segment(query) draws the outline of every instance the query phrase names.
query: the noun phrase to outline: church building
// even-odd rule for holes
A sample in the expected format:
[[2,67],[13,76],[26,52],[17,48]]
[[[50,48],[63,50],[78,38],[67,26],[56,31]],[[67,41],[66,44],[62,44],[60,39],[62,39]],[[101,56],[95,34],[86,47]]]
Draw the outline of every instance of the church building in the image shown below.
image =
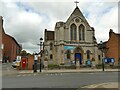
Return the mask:
[[97,64],[99,60],[99,55],[100,51],[98,49],[98,45],[96,41],[95,35],[95,31],[93,27],[90,26],[86,19],[83,15],[78,6],[76,6],[76,7],[70,16],[67,20],[66,22],[61,22],[61,21],[56,23],[54,31],[52,31],[45,29],[44,36],[44,58],[48,60],[49,64],[52,63],[60,65],[60,64],[71,65],[72,63],[76,64],[76,61],[79,61],[80,66],[81,65],[85,64],[88,60],[91,61],[95,61]]

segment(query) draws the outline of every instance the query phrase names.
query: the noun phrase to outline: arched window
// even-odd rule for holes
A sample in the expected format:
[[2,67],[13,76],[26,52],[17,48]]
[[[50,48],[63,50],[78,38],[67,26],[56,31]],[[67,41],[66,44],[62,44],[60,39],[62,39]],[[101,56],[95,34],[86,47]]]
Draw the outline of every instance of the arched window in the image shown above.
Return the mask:
[[50,50],[54,49],[53,48],[53,43],[51,41],[50,46]]
[[53,55],[51,53],[50,58],[51,59],[53,59]]
[[85,27],[81,24],[79,27],[79,40],[85,40]]
[[86,51],[87,57],[87,59],[90,59],[90,54],[91,54],[90,50],[88,50]]
[[77,29],[75,24],[72,24],[70,27],[71,40],[76,40],[77,38],[77,30],[75,29]]
[[67,59],[70,59],[71,51],[69,50],[68,49],[66,53],[67,55]]

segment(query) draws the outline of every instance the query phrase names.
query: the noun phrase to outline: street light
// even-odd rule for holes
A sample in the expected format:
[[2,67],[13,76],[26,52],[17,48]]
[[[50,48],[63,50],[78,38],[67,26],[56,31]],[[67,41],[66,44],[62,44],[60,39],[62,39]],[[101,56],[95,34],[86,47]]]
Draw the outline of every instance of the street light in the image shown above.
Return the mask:
[[40,63],[40,73],[42,70],[41,71],[42,67],[42,58],[41,60],[42,56],[42,51],[41,53],[42,47],[42,42],[43,38],[40,38],[40,50],[41,54]]
[[100,47],[102,54],[102,69],[104,72],[104,64],[103,53],[103,43],[104,42],[100,41]]
[[34,67],[34,72],[37,72],[37,66],[38,56],[36,52],[34,55],[34,62],[33,69]]

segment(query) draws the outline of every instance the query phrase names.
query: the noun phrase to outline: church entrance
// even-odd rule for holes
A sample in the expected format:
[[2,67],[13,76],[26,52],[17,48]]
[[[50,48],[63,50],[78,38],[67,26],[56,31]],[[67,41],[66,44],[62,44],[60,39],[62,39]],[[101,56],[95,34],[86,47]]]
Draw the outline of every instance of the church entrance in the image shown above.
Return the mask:
[[82,58],[81,53],[76,53],[74,54],[75,60],[75,65],[77,60],[78,62],[79,60],[79,64],[82,64]]
[[74,55],[75,65],[77,61],[78,61],[80,65],[82,64],[83,60],[83,52],[84,52],[82,48],[80,47],[82,46],[77,46],[74,50]]

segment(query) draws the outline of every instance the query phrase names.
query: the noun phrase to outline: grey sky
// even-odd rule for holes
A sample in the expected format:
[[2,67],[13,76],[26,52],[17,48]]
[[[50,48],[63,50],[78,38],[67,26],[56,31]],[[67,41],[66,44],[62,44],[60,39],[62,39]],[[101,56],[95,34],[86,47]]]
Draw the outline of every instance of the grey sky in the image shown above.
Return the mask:
[[[17,41],[23,45],[23,49],[27,50],[29,52],[33,53],[34,51],[38,52],[39,51],[39,47],[37,45],[39,42],[39,38],[44,36],[44,29],[54,30],[55,24],[56,22],[61,21],[66,21],[75,8],[75,4],[73,0],[65,0],[57,1],[53,0],[50,2],[47,1],[49,0],[41,1],[42,2],[38,1],[39,0],[33,2],[33,1],[19,2],[20,1],[17,2],[12,0],[4,1],[0,2],[0,10],[1,8],[0,15],[2,15],[4,18],[4,28],[6,33],[14,37]],[[112,29],[113,29],[113,31],[117,33],[118,31],[118,5],[117,0],[113,2],[101,2],[97,0],[93,0],[93,2],[89,2],[92,0],[78,0],[79,2],[78,6],[83,13],[91,27],[94,27],[95,29],[95,37],[97,38],[97,42],[101,41],[107,41],[109,36],[109,30]]]

